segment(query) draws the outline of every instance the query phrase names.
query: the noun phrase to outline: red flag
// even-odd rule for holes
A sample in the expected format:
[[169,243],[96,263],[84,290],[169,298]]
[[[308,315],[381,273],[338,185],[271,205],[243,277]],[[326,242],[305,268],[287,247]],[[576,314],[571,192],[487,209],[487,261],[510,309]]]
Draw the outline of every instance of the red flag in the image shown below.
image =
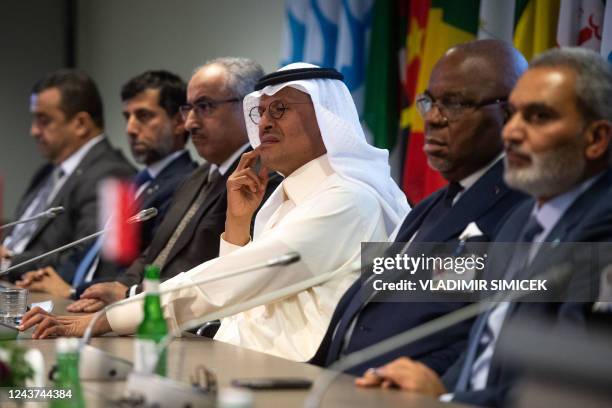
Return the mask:
[[138,256],[140,244],[140,229],[138,223],[131,223],[125,222],[131,217],[135,215],[138,210],[139,206],[135,197],[135,190],[132,183],[113,179],[109,179],[101,183],[99,191],[100,213],[100,224],[110,229],[106,234],[102,250],[104,258],[125,266],[129,264]]

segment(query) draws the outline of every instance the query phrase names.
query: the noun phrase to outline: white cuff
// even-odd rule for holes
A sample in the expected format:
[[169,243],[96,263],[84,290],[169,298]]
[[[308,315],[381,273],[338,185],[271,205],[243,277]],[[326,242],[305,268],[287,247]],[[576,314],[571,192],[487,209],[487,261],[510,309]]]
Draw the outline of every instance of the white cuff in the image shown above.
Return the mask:
[[243,246],[236,245],[225,241],[224,236],[225,233],[222,233],[220,237],[220,241],[219,256],[221,256],[229,254],[233,252],[238,249],[242,248]]

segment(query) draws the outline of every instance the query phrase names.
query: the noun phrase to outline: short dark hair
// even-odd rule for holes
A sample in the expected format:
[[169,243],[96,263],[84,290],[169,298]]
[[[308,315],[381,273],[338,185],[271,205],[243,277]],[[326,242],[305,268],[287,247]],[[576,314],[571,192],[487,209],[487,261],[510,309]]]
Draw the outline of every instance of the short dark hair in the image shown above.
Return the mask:
[[70,69],[62,69],[57,71],[50,73],[35,83],[32,89],[32,94],[38,94],[45,90],[53,88],[57,88],[60,92],[61,98],[60,108],[68,120],[79,112],[84,112],[88,113],[97,127],[102,128],[104,127],[103,103],[98,89],[92,78],[82,70]]
[[148,89],[155,89],[159,90],[159,104],[167,113],[170,118],[178,113],[179,107],[186,102],[186,83],[178,76],[170,72],[163,70],[149,70],[131,79],[122,86],[121,93],[121,98],[124,102],[133,98]]

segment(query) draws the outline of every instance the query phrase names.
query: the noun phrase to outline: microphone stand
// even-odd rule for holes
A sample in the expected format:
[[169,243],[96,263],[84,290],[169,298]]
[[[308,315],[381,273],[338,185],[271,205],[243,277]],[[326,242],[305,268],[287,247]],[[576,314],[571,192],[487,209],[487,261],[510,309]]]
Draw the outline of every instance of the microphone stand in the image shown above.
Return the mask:
[[11,222],[0,226],[0,230],[2,230],[16,225],[38,220],[42,218],[53,218],[60,214],[61,214],[65,211],[64,207],[53,207],[33,216],[23,219]]
[[[103,228],[104,229],[52,250],[19,263],[10,267],[0,271],[0,276],[4,275],[13,270],[36,261],[45,257],[71,248],[83,242],[85,242],[97,237],[107,232],[114,230],[116,227]],[[153,208],[148,208],[129,218],[125,222],[128,224],[143,222],[156,216],[157,214],[157,209]]]

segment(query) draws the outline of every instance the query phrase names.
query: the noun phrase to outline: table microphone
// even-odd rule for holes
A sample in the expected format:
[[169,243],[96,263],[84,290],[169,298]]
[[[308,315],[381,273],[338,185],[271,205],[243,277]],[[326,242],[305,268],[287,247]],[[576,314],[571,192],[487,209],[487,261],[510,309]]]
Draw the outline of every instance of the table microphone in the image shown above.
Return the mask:
[[[112,355],[88,344],[93,332],[93,329],[100,317],[110,310],[121,305],[138,301],[141,301],[141,297],[133,297],[109,305],[94,314],[92,319],[86,329],[80,345],[80,378],[84,380],[124,380],[133,369],[133,364],[128,361]],[[211,277],[207,277],[184,284],[165,289],[160,290],[159,293],[161,295],[219,280],[240,275],[268,267],[285,266],[296,262],[301,258],[298,252],[289,252],[284,254],[267,260],[258,264],[239,269],[221,276]]]
[[[114,230],[117,227],[109,227],[74,241],[34,257],[9,267],[1,271],[0,272],[0,276],[8,273],[13,270],[36,261],[53,254],[67,250],[83,242],[85,242],[97,237],[107,232]],[[143,210],[124,221],[129,224],[143,222],[155,217],[158,213],[156,208],[151,207]]]
[[61,206],[57,207],[53,207],[39,213],[33,216],[23,219],[8,223],[0,226],[0,230],[2,230],[16,225],[38,220],[44,218],[52,219],[61,214],[65,211],[64,207]]
[[[349,369],[392,351],[400,347],[406,346],[433,334],[437,333],[496,307],[501,302],[512,302],[534,293],[520,290],[511,292],[507,295],[503,292],[449,313],[402,333],[396,335],[374,344],[361,350],[356,351],[343,357],[324,370],[315,381],[305,403],[305,408],[318,408],[321,404],[325,393],[337,376]],[[571,275],[572,267],[569,262],[565,262],[531,278],[537,280],[546,280],[553,283],[561,282]]]

